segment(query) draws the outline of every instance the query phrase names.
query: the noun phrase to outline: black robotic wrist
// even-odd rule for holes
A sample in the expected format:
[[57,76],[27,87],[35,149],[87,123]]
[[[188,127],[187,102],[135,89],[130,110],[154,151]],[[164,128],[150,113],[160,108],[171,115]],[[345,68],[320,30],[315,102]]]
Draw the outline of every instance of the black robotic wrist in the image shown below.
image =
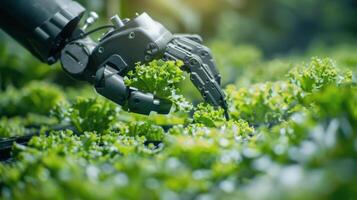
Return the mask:
[[76,28],[85,10],[79,3],[71,0],[0,0],[0,27],[30,51],[35,56],[42,61],[51,64],[55,63],[59,56],[61,50],[65,44],[67,39],[71,36],[73,32]]

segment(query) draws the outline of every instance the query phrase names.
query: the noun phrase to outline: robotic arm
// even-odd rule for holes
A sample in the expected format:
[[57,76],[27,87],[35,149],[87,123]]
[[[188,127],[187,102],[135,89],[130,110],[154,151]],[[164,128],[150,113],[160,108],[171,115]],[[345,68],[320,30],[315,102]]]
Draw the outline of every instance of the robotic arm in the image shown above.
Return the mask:
[[[184,64],[183,70],[188,72],[193,83],[199,90],[206,102],[214,106],[220,106],[226,110],[226,118],[228,118],[225,96],[220,85],[220,77],[209,49],[202,45],[202,39],[196,35],[174,35],[159,23],[155,21],[145,13],[137,16],[133,19],[127,19],[121,20],[117,15],[111,18],[112,24],[94,29],[86,32],[87,28],[94,23],[97,17],[95,13],[91,13],[84,26],[80,28],[78,24],[85,10],[81,5],[71,0],[3,0],[0,3],[0,27],[19,42],[41,61],[52,64],[60,60],[63,68],[70,76],[78,80],[87,81],[94,86],[98,93],[118,104],[126,107],[129,111],[148,115],[152,110],[162,114],[167,114],[170,110],[172,104],[168,100],[157,98],[152,94],[140,92],[136,89],[125,85],[122,77],[129,71],[133,69],[137,62],[146,63],[154,59],[173,60],[182,60]],[[90,34],[101,29],[108,29],[107,33],[96,42],[89,37]]]

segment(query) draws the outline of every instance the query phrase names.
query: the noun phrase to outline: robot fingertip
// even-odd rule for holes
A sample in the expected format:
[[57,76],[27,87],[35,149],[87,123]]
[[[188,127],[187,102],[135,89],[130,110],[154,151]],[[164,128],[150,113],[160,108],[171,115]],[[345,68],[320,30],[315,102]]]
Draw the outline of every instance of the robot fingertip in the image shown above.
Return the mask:
[[230,119],[230,117],[227,109],[225,109],[224,114],[227,121],[231,120]]

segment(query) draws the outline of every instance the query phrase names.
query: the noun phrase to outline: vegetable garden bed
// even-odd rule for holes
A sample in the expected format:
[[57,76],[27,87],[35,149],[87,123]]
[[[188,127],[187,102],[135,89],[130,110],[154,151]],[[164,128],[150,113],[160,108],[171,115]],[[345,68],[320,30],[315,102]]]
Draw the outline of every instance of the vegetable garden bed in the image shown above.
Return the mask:
[[[3,199],[173,199],[314,199],[338,198],[349,199],[356,197],[357,177],[357,91],[354,74],[357,64],[353,56],[330,58],[313,58],[304,65],[304,58],[269,61],[259,61],[259,54],[253,51],[242,67],[231,59],[218,57],[218,63],[236,67],[228,68],[241,77],[225,88],[229,104],[230,121],[225,120],[223,110],[214,108],[205,104],[193,105],[179,92],[190,93],[190,86],[180,87],[185,76],[180,69],[181,63],[155,61],[149,67],[138,65],[135,73],[130,73],[125,82],[129,84],[162,97],[169,96],[176,106],[168,116],[155,115],[143,116],[127,113],[109,101],[99,98],[86,89],[61,88],[52,82],[46,81],[29,82],[20,87],[9,87],[0,94],[0,135],[2,144],[10,137],[24,136],[35,131],[39,134],[25,143],[19,142],[12,145],[10,162],[0,163],[0,192]],[[59,123],[70,127],[53,130]],[[83,97],[72,97],[79,94]]]

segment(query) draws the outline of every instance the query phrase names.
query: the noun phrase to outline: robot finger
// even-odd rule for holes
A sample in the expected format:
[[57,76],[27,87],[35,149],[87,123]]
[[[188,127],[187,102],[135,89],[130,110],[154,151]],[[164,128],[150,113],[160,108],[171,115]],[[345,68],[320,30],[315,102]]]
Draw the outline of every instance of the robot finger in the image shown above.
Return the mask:
[[203,44],[203,40],[201,36],[196,34],[174,34],[174,38],[185,38],[191,40],[200,44]]
[[180,41],[175,41],[171,43],[167,47],[164,58],[170,60],[181,60],[185,63],[183,69],[190,74],[190,78],[192,82],[199,91],[206,102],[214,106],[219,106],[223,108],[226,112],[226,118],[229,118],[227,111],[227,104],[225,99],[225,95],[219,83],[216,81],[215,76],[208,64],[204,63],[201,58],[197,55],[192,53],[192,50],[188,47],[182,44],[178,45]]
[[176,35],[175,39],[172,42],[179,47],[183,48],[184,49],[193,55],[197,56],[201,59],[203,64],[207,65],[209,68],[210,72],[219,85],[221,84],[221,76],[217,69],[211,52],[210,49],[200,43],[199,43],[194,40],[190,39],[190,37],[182,36],[181,37]]
[[149,115],[152,111],[161,114],[167,114],[170,112],[172,104],[169,100],[157,98],[153,94],[149,93],[145,93],[138,90],[138,89],[126,86],[122,77],[118,73],[117,71],[110,67],[105,67],[98,70],[96,74],[96,80],[94,85],[97,92],[103,96],[120,105],[122,105],[125,110],[136,113],[147,115]]

